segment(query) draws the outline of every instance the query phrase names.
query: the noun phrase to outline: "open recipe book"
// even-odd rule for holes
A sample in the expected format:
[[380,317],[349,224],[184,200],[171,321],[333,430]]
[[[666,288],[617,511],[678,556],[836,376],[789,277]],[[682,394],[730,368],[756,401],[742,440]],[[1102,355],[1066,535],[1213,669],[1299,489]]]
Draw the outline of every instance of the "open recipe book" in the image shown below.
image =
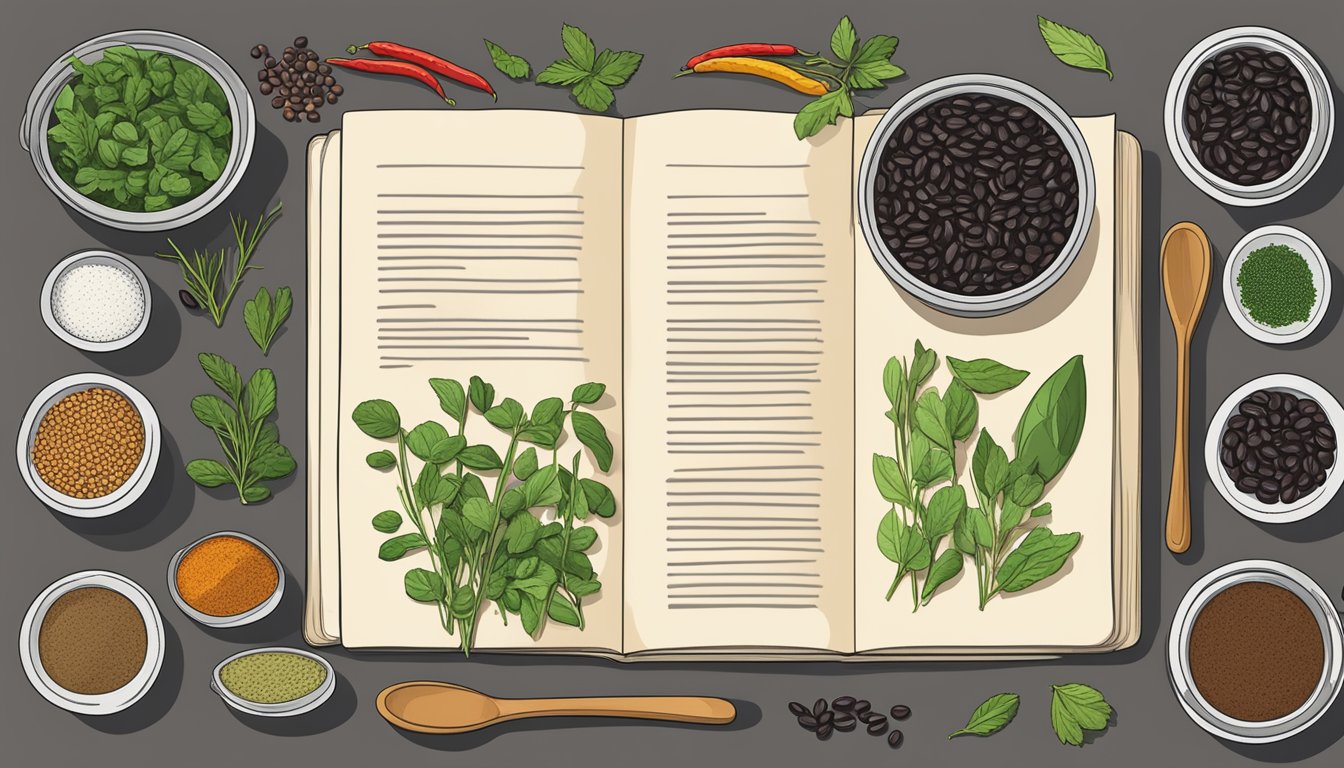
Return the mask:
[[[623,119],[548,111],[358,111],[309,146],[309,559],[305,635],[309,642],[359,649],[457,649],[431,605],[407,599],[402,584],[408,561],[382,562],[372,515],[397,505],[394,479],[366,465],[365,454],[387,446],[356,429],[350,414],[359,402],[379,397],[397,404],[404,425],[443,417],[427,379],[480,376],[525,405],[593,380],[608,386],[596,408],[615,448],[612,469],[599,477],[615,492],[618,512],[601,521],[592,559],[603,589],[584,599],[584,630],[549,622],[536,641],[486,604],[475,650],[602,655],[622,659],[871,659],[1043,655],[1114,650],[1135,643],[1139,630],[1139,146],[1108,117],[1077,119],[1097,172],[1096,209],[1086,247],[1060,283],[1020,311],[988,319],[956,318],[929,309],[893,285],[874,261],[857,227],[854,187],[859,161],[880,114],[842,121],[807,141],[795,140],[789,114],[704,110]],[[1040,382],[1073,355],[1084,355],[1087,375],[1086,426],[1078,451],[1048,490],[1055,531],[1080,531],[1082,543],[1048,587],[998,596],[979,611],[972,568],[913,614],[908,594],[885,599],[896,567],[879,553],[875,531],[889,506],[873,486],[871,455],[892,452],[882,371],[889,356],[909,356],[916,338],[945,357],[992,358],[1033,373],[1022,387],[982,400],[979,423],[1009,443],[1018,416]],[[477,416],[473,444],[499,438]],[[941,364],[930,383],[944,388],[950,376]]]

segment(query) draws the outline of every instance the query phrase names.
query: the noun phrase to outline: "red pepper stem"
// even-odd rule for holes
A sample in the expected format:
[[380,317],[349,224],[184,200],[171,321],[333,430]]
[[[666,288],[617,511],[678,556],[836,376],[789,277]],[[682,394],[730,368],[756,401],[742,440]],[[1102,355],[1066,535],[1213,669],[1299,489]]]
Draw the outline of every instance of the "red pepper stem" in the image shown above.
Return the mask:
[[346,47],[346,52],[351,55],[355,54],[360,50],[366,49],[367,45],[358,46],[353,44]]

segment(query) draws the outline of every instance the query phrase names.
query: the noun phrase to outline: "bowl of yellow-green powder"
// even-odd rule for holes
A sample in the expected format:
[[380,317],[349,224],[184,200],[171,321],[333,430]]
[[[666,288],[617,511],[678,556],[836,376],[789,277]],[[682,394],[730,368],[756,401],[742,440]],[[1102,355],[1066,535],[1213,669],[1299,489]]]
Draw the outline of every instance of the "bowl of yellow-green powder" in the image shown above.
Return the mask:
[[1233,319],[1246,334],[1262,342],[1273,344],[1286,344],[1305,339],[1319,326],[1328,309],[1331,290],[1331,269],[1318,245],[1304,233],[1291,227],[1274,225],[1263,227],[1247,234],[1232,250],[1226,261],[1223,290],[1225,302]]
[[270,717],[297,716],[315,709],[331,697],[335,687],[335,675],[330,663],[316,654],[289,647],[268,647],[245,651],[225,659],[216,666],[212,675],[211,688],[232,708],[249,714]]

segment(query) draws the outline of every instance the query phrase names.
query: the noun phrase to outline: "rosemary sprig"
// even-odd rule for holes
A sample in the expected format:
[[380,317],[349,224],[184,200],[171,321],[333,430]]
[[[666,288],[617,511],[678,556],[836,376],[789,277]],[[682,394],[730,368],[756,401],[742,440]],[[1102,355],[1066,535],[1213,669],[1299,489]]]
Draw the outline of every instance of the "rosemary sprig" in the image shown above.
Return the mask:
[[168,242],[174,253],[155,253],[158,257],[177,262],[188,290],[201,306],[207,309],[216,327],[222,327],[226,312],[241,282],[243,276],[249,269],[261,269],[250,263],[261,238],[280,214],[283,204],[279,202],[274,209],[263,216],[254,226],[237,214],[229,214],[236,245],[237,263],[225,285],[228,257],[227,249],[211,250],[194,250],[189,258],[170,237]]

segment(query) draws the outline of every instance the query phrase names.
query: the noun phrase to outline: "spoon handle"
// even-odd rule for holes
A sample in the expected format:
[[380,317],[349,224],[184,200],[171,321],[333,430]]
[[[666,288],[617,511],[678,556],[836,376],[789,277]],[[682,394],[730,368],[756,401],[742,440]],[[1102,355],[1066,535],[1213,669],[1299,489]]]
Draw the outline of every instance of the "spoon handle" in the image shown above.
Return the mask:
[[508,719],[557,716],[586,716],[630,718],[704,724],[727,724],[734,720],[736,713],[734,705],[725,699],[708,697],[651,696],[632,696],[628,697],[597,697],[530,699],[505,699],[497,700],[502,715]]
[[1190,378],[1189,363],[1190,340],[1187,334],[1178,339],[1177,360],[1176,424],[1172,476],[1166,522],[1166,540],[1169,551],[1180,554],[1187,551],[1191,543],[1191,523],[1189,489],[1189,451],[1188,447],[1189,425],[1188,407]]

